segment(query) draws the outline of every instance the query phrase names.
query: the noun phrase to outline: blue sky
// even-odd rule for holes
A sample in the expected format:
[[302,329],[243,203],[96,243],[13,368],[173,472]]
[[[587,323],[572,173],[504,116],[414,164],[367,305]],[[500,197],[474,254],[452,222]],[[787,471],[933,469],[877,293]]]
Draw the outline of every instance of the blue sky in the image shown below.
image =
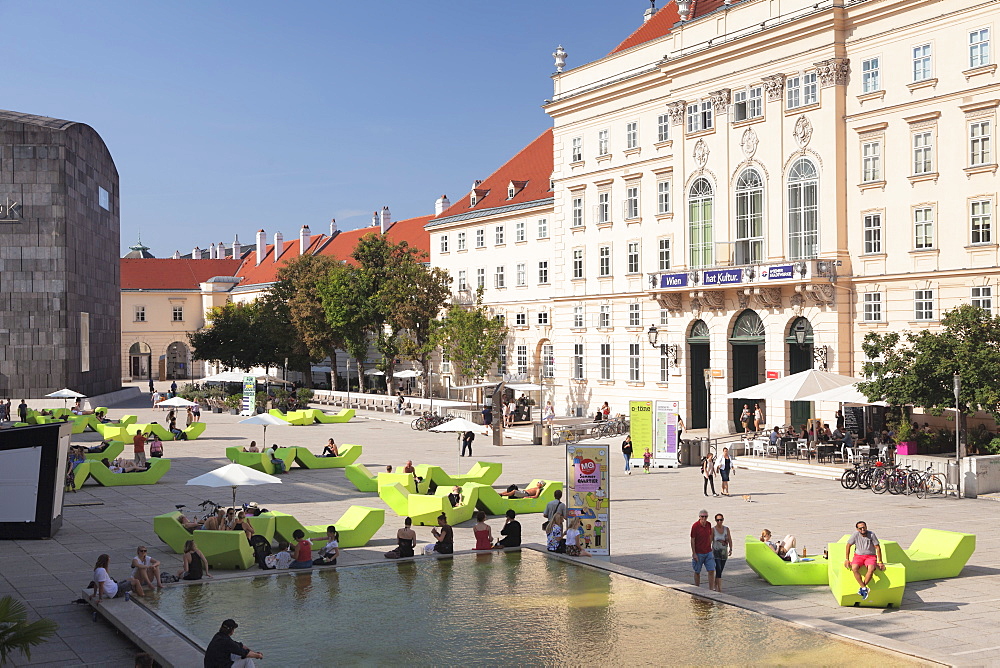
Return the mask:
[[139,233],[158,258],[220,241],[231,242],[235,233],[248,245],[259,228],[293,237],[304,223],[315,232],[325,231],[332,216],[344,230],[368,225],[372,211],[388,204],[395,219],[430,214],[438,195],[461,196],[550,124],[540,105],[551,94],[552,52],[562,42],[574,67],[604,55],[641,23],[644,0],[609,0],[481,2],[477,0],[240,2],[33,0],[29,2],[0,0],[4,53],[0,108],[85,122],[100,132],[115,158],[121,180],[121,240],[124,253]]

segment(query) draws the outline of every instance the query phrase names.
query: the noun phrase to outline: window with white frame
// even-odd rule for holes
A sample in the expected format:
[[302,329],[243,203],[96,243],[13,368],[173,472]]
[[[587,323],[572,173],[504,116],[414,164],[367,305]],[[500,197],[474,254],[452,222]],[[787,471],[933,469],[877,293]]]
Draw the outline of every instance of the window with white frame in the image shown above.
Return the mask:
[[915,250],[930,249],[934,247],[934,219],[932,207],[919,207],[914,210],[914,246]]
[[513,199],[517,192],[517,190],[516,186],[512,183],[508,186],[508,199]]
[[971,289],[971,305],[983,309],[992,315],[992,286],[973,286]]
[[572,225],[574,227],[580,227],[584,225],[584,200],[582,196],[572,197],[571,213]]
[[505,245],[505,225],[496,225],[495,228],[495,245]]
[[134,322],[146,322],[146,313],[145,306],[134,306]]
[[554,378],[555,374],[554,345],[552,344],[543,344],[542,349],[542,378]]
[[599,247],[598,251],[599,261],[599,270],[598,275],[602,277],[606,277],[611,275],[611,246],[604,245]]
[[633,149],[638,148],[639,144],[638,133],[638,122],[636,121],[626,123],[626,149]]
[[863,223],[864,231],[864,254],[879,254],[883,252],[882,235],[882,213],[870,213],[864,215]]
[[184,322],[184,306],[172,306],[172,322]]
[[573,308],[573,328],[583,328],[585,325],[585,313],[583,305],[575,305]]
[[467,274],[466,270],[459,270],[458,274],[457,282],[459,291],[464,291],[468,289],[467,278]]
[[627,243],[626,262],[626,270],[628,274],[636,274],[640,273],[640,245],[638,241],[631,241]]
[[523,312],[515,313],[515,326],[527,326],[527,314]]
[[580,380],[584,380],[584,345],[581,343],[576,343],[573,347],[573,379]]
[[744,90],[736,91],[733,96],[733,118],[736,122],[758,118],[763,116],[763,107],[762,86],[753,86]]
[[817,73],[813,71],[789,77],[786,80],[786,108],[791,109],[816,104],[818,100]]
[[572,146],[571,153],[571,162],[578,162],[583,160],[583,141],[582,137],[574,137],[571,141]]
[[626,219],[635,219],[639,217],[639,185],[630,185],[626,187],[626,194],[624,202],[624,215]]
[[880,292],[870,292],[863,295],[863,318],[864,322],[883,322],[882,295]]
[[762,178],[756,169],[748,168],[741,173],[736,183],[736,227],[735,264],[742,265],[761,262],[763,258],[764,244],[764,216],[763,197],[764,187]]
[[538,261],[538,284],[549,284],[549,265],[548,261]]
[[475,231],[476,248],[485,248],[485,230],[481,228]]
[[629,370],[629,380],[633,382],[640,381],[640,344],[636,343],[630,343],[629,348],[628,364]]
[[971,201],[970,204],[971,244],[988,244],[993,243],[992,232],[992,200],[986,199]]
[[572,279],[580,279],[584,278],[584,249],[573,249],[572,254]]
[[661,308],[659,311],[659,325],[663,326],[667,326],[669,323],[669,310],[665,308]]
[[[537,222],[537,227],[538,239],[543,239],[548,238],[549,234],[547,222],[547,218],[540,218]],[[582,202],[581,204],[581,214],[582,212]]]
[[980,28],[969,32],[969,68],[975,68],[985,66],[990,64],[990,37],[989,28]]
[[611,368],[612,362],[611,343],[602,343],[599,348],[600,356],[600,380],[611,380],[612,376]]
[[636,303],[629,303],[628,318],[630,328],[631,327],[641,327],[641,315],[640,304]]
[[517,263],[516,266],[516,282],[517,286],[527,286],[526,275],[526,263]]
[[713,108],[710,100],[704,100],[700,102],[694,102],[687,105],[687,132],[692,133],[710,129],[714,127]]
[[671,213],[671,182],[668,180],[662,180],[657,182],[657,213],[662,215]]
[[440,252],[445,253],[449,252],[449,238],[447,234],[440,235]]
[[912,134],[913,158],[913,172],[915,175],[931,173],[933,170],[933,133],[929,130],[922,130]]
[[690,267],[695,268],[702,268],[711,266],[714,261],[713,216],[714,192],[710,183],[705,178],[699,178],[692,185],[689,195],[689,241]]
[[987,165],[992,163],[992,153],[991,138],[992,122],[989,120],[971,122],[969,125],[970,166],[974,166]]
[[516,373],[521,374],[528,374],[528,350],[527,345],[516,345]]
[[799,158],[793,165],[788,178],[788,211],[789,259],[796,260],[816,257],[819,251],[818,216],[818,174],[814,164],[806,158]]
[[546,310],[542,310],[537,313],[536,321],[538,326],[549,326],[549,312]]
[[485,268],[477,268],[477,280],[476,284],[478,289],[485,289],[486,283],[486,272]]
[[446,352],[442,350],[441,355],[441,372],[446,374],[451,373],[451,362],[449,357]]
[[526,241],[526,222],[522,220],[515,223],[515,242],[522,242]]
[[609,154],[609,130],[605,129],[598,132],[598,155],[603,156]]
[[935,319],[934,298],[934,290],[918,290],[914,291],[914,321],[930,321]]
[[862,144],[862,162],[863,182],[876,182],[882,180],[882,166],[881,162],[882,144],[881,140],[867,141]]
[[660,347],[660,375],[659,382],[664,383],[668,382],[669,376],[669,357],[667,353],[667,348],[665,345]]
[[871,93],[881,90],[880,63],[880,57],[877,56],[862,60],[862,93]]
[[664,142],[669,140],[669,135],[670,119],[669,114],[659,114],[657,121],[657,142]]
[[495,269],[495,287],[501,289],[506,287],[505,280],[505,266],[497,266]]
[[603,190],[598,193],[598,200],[597,223],[605,223],[610,222],[610,202],[611,194],[610,190]]
[[669,238],[662,238],[658,240],[658,271],[667,271],[671,269],[671,242]]
[[457,232],[457,250],[460,251],[466,250],[466,232]]
[[504,327],[506,320],[505,314],[501,312],[493,316],[494,321],[500,325]]
[[600,305],[598,326],[602,328],[611,328],[611,305],[607,304]]
[[500,344],[498,350],[498,357],[497,368],[498,374],[502,376],[507,373],[507,344]]
[[912,68],[913,82],[918,82],[927,80],[932,78],[932,53],[930,44],[924,44],[912,48]]

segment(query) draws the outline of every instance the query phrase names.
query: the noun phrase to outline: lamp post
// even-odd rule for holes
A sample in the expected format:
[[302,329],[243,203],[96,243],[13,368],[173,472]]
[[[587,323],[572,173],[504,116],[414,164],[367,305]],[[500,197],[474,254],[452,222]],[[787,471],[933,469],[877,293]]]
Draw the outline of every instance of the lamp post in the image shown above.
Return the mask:
[[658,340],[658,329],[654,323],[647,331],[647,337],[651,347],[656,348]]
[[962,476],[961,463],[960,418],[961,420],[961,413],[959,405],[959,398],[961,387],[961,375],[956,372],[953,376],[953,387],[955,402],[956,419],[955,438],[957,472],[956,485],[956,498],[961,498],[961,480]]
[[704,369],[704,380],[706,391],[706,411],[707,439],[710,446],[711,439],[711,393],[710,391],[712,374],[711,369]]

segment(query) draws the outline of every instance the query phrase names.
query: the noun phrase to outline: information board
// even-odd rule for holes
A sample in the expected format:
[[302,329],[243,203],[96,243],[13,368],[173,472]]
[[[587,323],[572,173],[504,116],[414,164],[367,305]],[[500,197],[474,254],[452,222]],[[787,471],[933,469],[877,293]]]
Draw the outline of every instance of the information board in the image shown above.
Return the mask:
[[632,461],[642,462],[643,454],[648,447],[652,453],[653,447],[653,410],[651,401],[630,401],[630,435],[632,440],[633,450]]
[[567,482],[564,500],[567,507],[567,523],[574,518],[580,518],[582,547],[595,556],[610,556],[610,536],[609,449],[607,445],[584,446],[571,444],[566,446],[567,468]]
[[678,465],[678,437],[677,430],[679,402],[656,400],[654,408],[654,439],[655,449],[653,453],[656,466],[663,466],[672,467]]
[[256,380],[254,375],[245,375],[243,378],[243,394],[241,415],[253,415],[253,411],[255,407],[256,397]]

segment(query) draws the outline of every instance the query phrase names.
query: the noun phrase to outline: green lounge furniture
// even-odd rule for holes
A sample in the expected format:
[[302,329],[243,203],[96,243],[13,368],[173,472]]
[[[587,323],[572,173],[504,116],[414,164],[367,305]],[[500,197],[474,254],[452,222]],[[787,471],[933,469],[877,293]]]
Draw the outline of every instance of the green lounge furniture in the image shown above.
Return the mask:
[[[80,489],[90,475],[90,468],[94,462],[88,461],[84,461],[76,466],[73,472],[73,489]],[[101,465],[98,461],[97,465]]]
[[903,550],[899,544],[893,541],[883,541],[883,558],[888,562],[899,563],[906,567],[906,582],[912,582],[954,577],[958,576],[974,552],[976,545],[976,535],[972,534],[922,528],[908,549]]
[[412,475],[404,473],[393,473],[381,472],[374,476],[364,464],[351,464],[344,468],[345,477],[361,492],[370,493],[375,493],[384,485],[400,484],[411,492],[416,493],[415,483]]
[[[491,486],[477,483],[466,483],[476,489],[478,494],[478,508],[492,515],[503,515],[509,510],[513,510],[518,514],[540,513],[544,511],[547,504],[554,499],[555,490],[563,490],[563,482],[546,480],[539,496],[535,498],[513,498],[500,496],[499,492]],[[535,479],[527,487],[534,488],[540,480]]]
[[[275,475],[275,467],[269,455],[265,452],[254,453],[244,452],[238,447],[232,446],[226,448],[226,458],[233,462],[271,475]],[[274,455],[285,463],[285,471],[290,470],[295,454],[295,448],[277,448]]]
[[84,456],[86,460],[99,462],[106,457],[109,461],[113,461],[119,457],[124,450],[124,443],[120,441],[110,441],[107,448],[103,452],[85,453]]
[[89,465],[89,476],[101,486],[123,486],[148,485],[157,483],[171,469],[171,460],[162,458],[151,458],[150,467],[147,471],[127,473],[113,473],[100,462],[86,462],[80,466]]
[[187,440],[195,440],[204,433],[207,426],[206,423],[198,421],[199,422],[194,422],[189,426],[182,430]]
[[443,512],[447,517],[449,524],[454,525],[471,519],[478,503],[478,490],[473,483],[467,483],[462,487],[463,503],[453,508],[447,497],[450,488],[431,495],[412,493],[402,485],[397,483],[390,485],[381,485],[378,489],[380,498],[400,517],[410,516],[415,525],[424,525],[437,526],[437,517]]
[[92,414],[87,415],[71,416],[68,421],[72,424],[72,434],[81,434],[89,427],[97,432],[96,425],[100,423],[96,416]]
[[346,444],[339,449],[339,457],[324,457],[315,455],[304,447],[295,447],[294,459],[302,468],[313,469],[343,468],[355,462],[362,455],[362,445]]
[[273,517],[275,521],[275,537],[294,545],[294,530],[302,530],[307,538],[313,542],[313,546],[318,549],[326,544],[326,527],[332,524],[337,527],[340,548],[364,547],[384,524],[385,509],[352,505],[337,521],[324,524],[304,526],[292,515],[273,511],[265,514],[260,517]]
[[416,473],[426,481],[430,481],[432,491],[439,487],[444,486],[449,489],[456,485],[461,486],[470,482],[488,485],[495,483],[502,473],[502,463],[476,462],[467,474],[454,476],[447,474],[441,467],[428,465],[419,465],[415,467]]
[[325,424],[340,423],[345,423],[350,421],[355,415],[355,409],[344,409],[335,414],[328,414],[318,409],[304,409],[295,412],[303,416],[310,417],[316,422]]
[[[197,530],[190,532],[177,521],[181,513],[173,512],[154,517],[154,533],[177,554],[183,554],[184,546],[187,540],[194,540],[212,568],[227,569],[247,569],[255,563],[253,551],[243,531],[234,531]],[[271,540],[275,532],[275,520],[265,515],[249,518],[255,532]]]
[[137,416],[133,415],[123,415],[119,421],[115,422],[102,423],[97,420],[93,425],[95,430],[106,440],[125,440],[127,426],[133,424],[137,421]]
[[277,409],[271,409],[269,412],[272,416],[277,417],[295,426],[302,426],[314,424],[314,421],[311,416],[302,415],[297,411],[292,411],[285,413]]
[[193,534],[180,524],[179,519],[182,513],[176,511],[153,517],[153,523],[154,533],[176,553],[183,554],[184,545],[186,541],[194,538]]
[[[850,569],[846,568],[842,559],[831,559],[828,563],[828,577],[830,590],[839,605],[847,607],[877,607],[881,608],[900,607],[905,588],[907,576],[906,569],[901,563],[885,563],[885,571],[876,571],[869,585],[869,596],[865,600],[858,594],[859,586]],[[830,556],[843,554],[846,542],[829,543],[828,548]],[[859,571],[863,576],[867,571],[863,566]]]
[[783,560],[765,543],[760,541],[757,537],[747,535],[745,541],[745,556],[748,566],[758,575],[772,585],[824,585],[829,583],[828,560],[820,555],[810,555],[805,557],[813,561],[788,562]]
[[157,423],[136,423],[125,426],[125,430],[129,437],[129,440],[141,431],[147,437],[153,434],[157,435],[162,441],[170,441],[174,440],[173,434],[165,427]]
[[270,542],[274,541],[276,534],[276,525],[275,518],[270,517],[266,514],[255,516],[247,516],[246,519],[254,530],[254,534],[262,536]]

